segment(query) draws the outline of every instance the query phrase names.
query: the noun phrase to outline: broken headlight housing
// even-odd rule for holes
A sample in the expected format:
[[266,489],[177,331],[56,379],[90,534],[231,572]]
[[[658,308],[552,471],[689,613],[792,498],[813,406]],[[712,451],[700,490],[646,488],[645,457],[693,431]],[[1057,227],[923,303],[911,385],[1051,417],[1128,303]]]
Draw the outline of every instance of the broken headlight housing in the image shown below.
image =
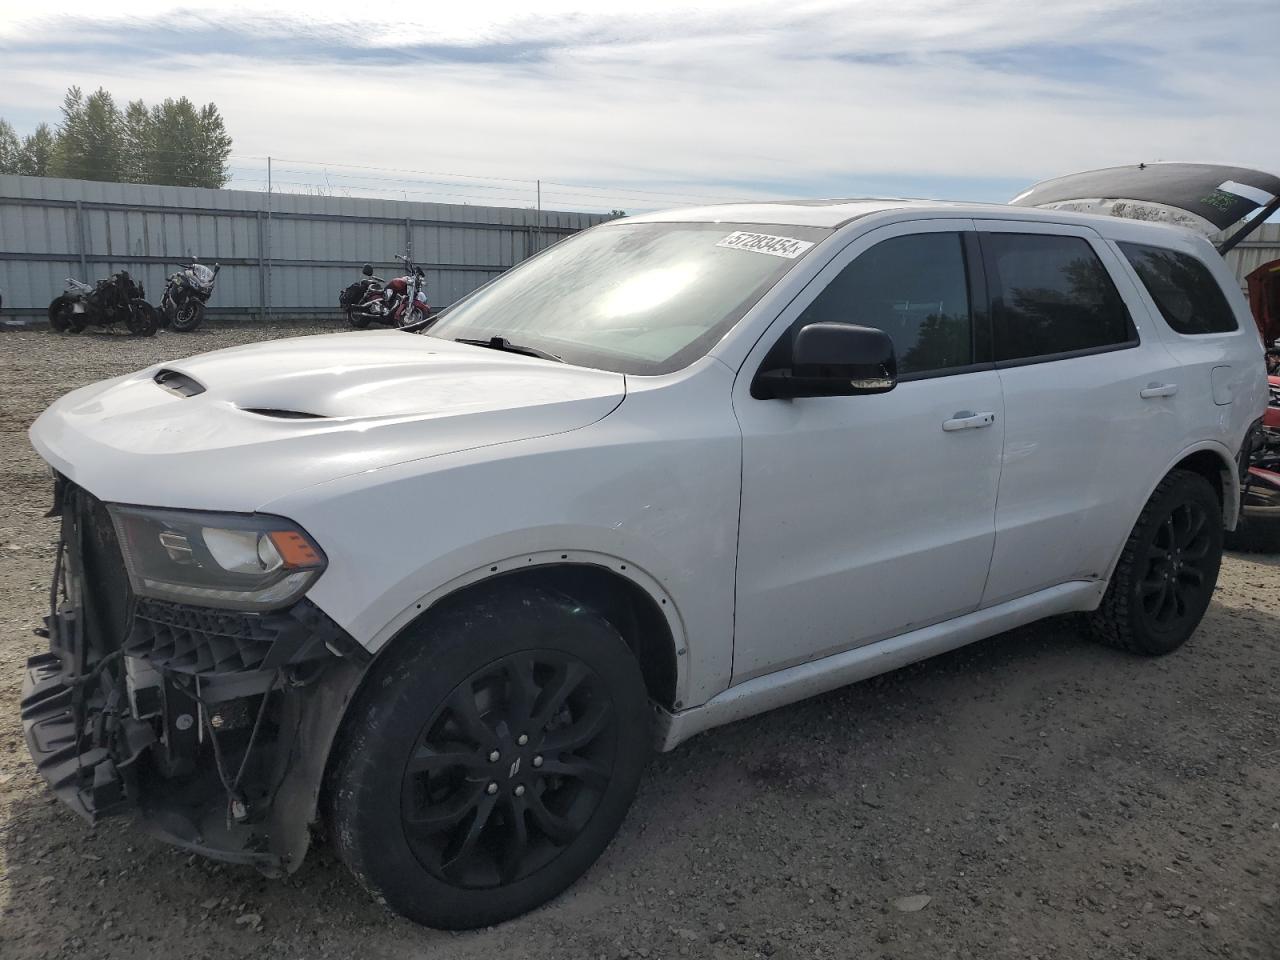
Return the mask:
[[135,595],[204,606],[250,611],[273,610],[296,602],[323,571],[327,562],[322,550],[300,526],[286,519],[270,515],[220,513],[113,505],[109,508]]

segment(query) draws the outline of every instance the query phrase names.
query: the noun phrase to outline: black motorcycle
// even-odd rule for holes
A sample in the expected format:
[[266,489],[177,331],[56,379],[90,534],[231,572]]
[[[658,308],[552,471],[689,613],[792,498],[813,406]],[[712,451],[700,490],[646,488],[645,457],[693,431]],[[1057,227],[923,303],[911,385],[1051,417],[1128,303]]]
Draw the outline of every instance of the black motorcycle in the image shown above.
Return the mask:
[[384,302],[385,280],[374,275],[374,267],[367,263],[362,266],[362,279],[351,284],[339,292],[338,301],[350,324],[356,328],[366,328],[371,321],[381,322],[388,313],[387,306]]
[[160,305],[162,322],[180,332],[194,331],[201,323],[204,317],[206,304],[212,294],[216,277],[220,269],[220,264],[215,264],[212,269],[196,261],[167,278],[167,286]]
[[52,301],[47,309],[51,328],[56,332],[79,333],[87,326],[108,327],[122,322],[132,335],[153,337],[159,326],[159,317],[155,308],[146,302],[142,284],[133,279],[127,271],[121,271],[109,277],[100,280],[93,286],[72,278],[66,278],[67,291]]

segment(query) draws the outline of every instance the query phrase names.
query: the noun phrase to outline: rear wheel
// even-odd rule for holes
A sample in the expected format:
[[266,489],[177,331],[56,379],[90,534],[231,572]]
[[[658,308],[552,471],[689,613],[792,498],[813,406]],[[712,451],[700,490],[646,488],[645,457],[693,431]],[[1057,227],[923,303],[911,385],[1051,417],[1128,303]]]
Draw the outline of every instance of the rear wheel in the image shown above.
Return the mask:
[[337,851],[368,890],[398,913],[430,926],[459,929],[488,925],[521,914],[554,897],[587,870],[618,830],[633,797],[650,748],[648,703],[638,663],[611,624],[576,603],[550,593],[523,588],[439,615],[404,636],[367,679],[348,719],[330,783],[330,818]]
[[136,336],[150,337],[155,335],[159,327],[159,318],[156,309],[144,300],[136,299],[130,302],[125,322],[130,333]]
[[179,332],[191,332],[198,328],[204,319],[205,311],[205,304],[199,300],[193,297],[186,300],[176,308],[171,323],[172,329]]
[[369,319],[362,314],[354,307],[349,307],[345,309],[348,322],[353,328],[360,329],[364,329],[368,327],[369,323]]
[[1181,646],[1196,629],[1211,599],[1219,571],[1223,546],[1222,516],[1217,494],[1205,478],[1191,471],[1173,470],[1163,479],[1149,499],[1127,541],[1100,607],[1088,617],[1092,633],[1103,642],[1132,652],[1153,655],[1169,653]]

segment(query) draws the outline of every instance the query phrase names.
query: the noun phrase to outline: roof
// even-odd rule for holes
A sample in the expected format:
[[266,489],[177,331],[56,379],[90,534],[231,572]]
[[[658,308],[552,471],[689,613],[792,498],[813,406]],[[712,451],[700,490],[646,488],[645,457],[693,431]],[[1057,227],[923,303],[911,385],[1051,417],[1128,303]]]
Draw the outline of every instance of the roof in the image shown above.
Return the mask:
[[1167,236],[1169,230],[1188,233],[1179,227],[1055,209],[1045,210],[1005,204],[894,198],[835,199],[721,204],[654,212],[609,222],[617,223],[672,222],[720,222],[778,226],[797,225],[836,229],[854,220],[877,214],[901,213],[910,216],[1021,220],[1034,222],[1073,223],[1091,227],[1107,237]]

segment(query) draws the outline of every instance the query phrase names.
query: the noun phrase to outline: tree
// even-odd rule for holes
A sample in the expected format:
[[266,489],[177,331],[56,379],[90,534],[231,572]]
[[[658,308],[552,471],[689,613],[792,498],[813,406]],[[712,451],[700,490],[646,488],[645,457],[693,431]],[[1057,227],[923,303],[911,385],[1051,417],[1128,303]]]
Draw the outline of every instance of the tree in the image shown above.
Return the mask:
[[121,140],[123,161],[122,166],[123,180],[132,183],[149,183],[156,182],[153,169],[154,160],[153,156],[154,140],[151,113],[141,98],[128,103],[122,119]]
[[19,172],[19,162],[21,147],[14,129],[6,120],[0,117],[0,174],[13,174]]
[[210,103],[199,109],[186,96],[175,100],[171,98],[152,108],[150,115],[153,165],[153,182],[168,183],[185,186],[221,188],[229,178],[226,164],[232,144],[216,106]]
[[33,133],[23,138],[19,160],[19,173],[29,176],[50,176],[55,146],[55,137],[47,123],[40,123]]
[[197,182],[191,185],[213,188],[222,188],[230,178],[227,164],[232,148],[232,139],[226,131],[223,120],[215,104],[211,102],[201,107],[198,120],[198,134],[192,146],[196,162]]
[[187,97],[169,98],[151,108],[141,99],[130,101],[121,112],[110,93],[101,88],[86,97],[78,86],[69,87],[62,103],[62,120],[55,133],[44,123],[19,143],[13,128],[0,119],[0,172],[21,172],[37,176],[57,176],[77,179],[221,188],[229,179],[228,161],[233,144],[215,103],[198,107]]
[[80,179],[103,181],[120,181],[122,172],[121,116],[110,93],[101,88],[85,99],[77,86],[68,90],[63,106],[63,122],[59,128],[53,168],[56,175]]

